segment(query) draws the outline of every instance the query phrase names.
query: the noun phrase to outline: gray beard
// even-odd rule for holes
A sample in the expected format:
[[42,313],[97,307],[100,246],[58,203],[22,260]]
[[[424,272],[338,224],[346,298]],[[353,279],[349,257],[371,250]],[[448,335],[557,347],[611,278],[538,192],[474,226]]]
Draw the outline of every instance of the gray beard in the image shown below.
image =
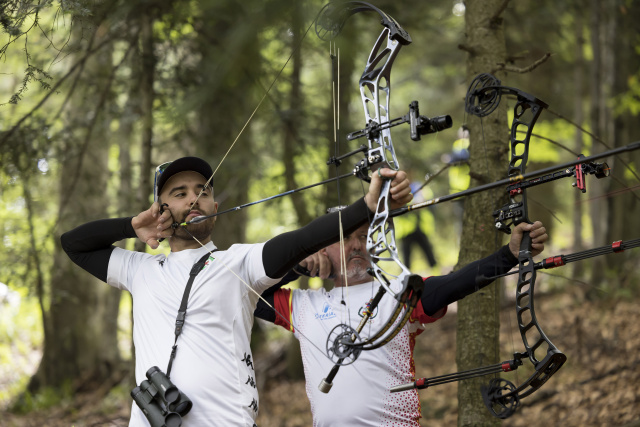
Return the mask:
[[352,268],[347,270],[347,282],[355,281],[369,280],[372,277],[368,274],[367,269],[370,266],[366,266],[356,266]]

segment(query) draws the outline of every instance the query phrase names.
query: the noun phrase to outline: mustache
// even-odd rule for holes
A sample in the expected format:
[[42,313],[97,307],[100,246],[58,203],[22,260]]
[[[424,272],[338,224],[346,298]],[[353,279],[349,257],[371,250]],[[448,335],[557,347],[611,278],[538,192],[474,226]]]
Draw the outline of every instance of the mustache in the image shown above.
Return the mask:
[[185,222],[187,218],[190,214],[194,213],[198,215],[204,215],[204,214],[201,210],[192,208],[188,210],[184,213],[182,218],[182,222]]
[[359,250],[355,250],[350,253],[348,259],[347,257],[347,262],[351,261],[353,258],[358,257],[368,260],[369,259],[369,255],[368,252],[364,252]]

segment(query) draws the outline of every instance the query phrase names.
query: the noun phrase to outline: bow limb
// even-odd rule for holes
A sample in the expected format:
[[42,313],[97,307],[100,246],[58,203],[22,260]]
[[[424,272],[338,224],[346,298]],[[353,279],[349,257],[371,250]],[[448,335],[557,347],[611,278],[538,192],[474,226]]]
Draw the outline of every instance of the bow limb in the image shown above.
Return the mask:
[[[396,299],[396,308],[393,315],[380,330],[358,344],[364,349],[372,349],[380,347],[392,339],[404,326],[417,302],[422,289],[422,280],[419,276],[413,275],[400,259],[397,250],[394,225],[389,216],[389,209],[391,181],[385,180],[382,186],[374,215],[370,223],[367,235],[367,247],[371,260],[371,270],[383,290]],[[367,153],[367,168],[375,170],[383,165],[398,171],[399,165],[388,124],[390,120],[391,69],[401,47],[411,42],[410,36],[388,15],[376,8],[371,7],[383,17],[382,23],[384,27],[372,49],[359,82],[360,93],[367,127],[382,127],[380,131],[367,133],[369,149]],[[400,322],[395,322],[404,306],[405,313]],[[393,290],[394,285],[401,286],[399,290]]]

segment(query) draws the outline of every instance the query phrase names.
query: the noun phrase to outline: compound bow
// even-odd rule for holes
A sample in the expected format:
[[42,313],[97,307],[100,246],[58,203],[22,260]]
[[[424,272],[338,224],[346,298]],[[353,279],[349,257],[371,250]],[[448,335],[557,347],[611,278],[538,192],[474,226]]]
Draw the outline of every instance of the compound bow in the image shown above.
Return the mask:
[[[408,115],[390,120],[390,75],[392,66],[402,46],[411,44],[411,37],[391,16],[369,3],[358,1],[339,3],[329,3],[322,10],[316,22],[316,32],[321,39],[328,41],[337,36],[350,16],[363,11],[373,11],[379,14],[383,28],[370,54],[359,82],[360,93],[365,115],[365,129],[348,134],[349,141],[366,136],[369,145],[361,150],[366,151],[365,158],[355,165],[354,174],[365,180],[370,172],[384,166],[398,171],[399,165],[389,129],[403,123],[409,123],[411,140],[419,140],[421,135],[435,132],[451,127],[452,122],[448,115],[431,118],[419,115],[418,101],[411,102]],[[355,329],[344,323],[335,327],[327,339],[327,352],[335,364],[326,378],[321,382],[319,389],[326,393],[331,389],[333,379],[341,366],[353,363],[362,351],[377,349],[392,340],[405,325],[422,294],[423,280],[419,275],[412,274],[398,256],[393,223],[390,219],[389,195],[391,180],[385,180],[383,184],[375,211],[367,232],[367,250],[371,259],[370,273],[381,284],[377,292],[367,305],[361,321]],[[379,330],[368,337],[361,337],[360,333],[385,293],[397,300],[392,314]],[[338,164],[345,156],[331,159],[330,163]]]
[[[489,74],[481,74],[472,81],[466,96],[465,109],[469,113],[483,118],[496,109],[503,94],[515,95],[516,99],[510,137],[511,153],[507,179],[393,211],[392,216],[507,184],[509,202],[493,213],[496,229],[509,234],[512,226],[524,222],[529,223],[526,188],[566,177],[575,177],[574,186],[586,193],[585,175],[592,174],[599,178],[609,176],[609,169],[606,163],[596,163],[592,161],[609,155],[640,148],[640,142],[589,157],[580,156],[576,161],[529,174],[525,173],[532,130],[540,114],[547,104],[533,96],[518,89],[502,86],[499,80]],[[527,357],[534,366],[534,373],[518,386],[505,379],[495,378],[482,388],[483,401],[494,416],[504,419],[512,415],[519,405],[521,399],[534,393],[557,372],[566,360],[566,356],[551,342],[542,329],[535,314],[534,297],[536,270],[561,265],[565,263],[637,246],[639,242],[616,243],[611,247],[605,247],[568,256],[551,257],[539,263],[534,263],[531,254],[531,241],[528,232],[523,235],[518,258],[518,281],[516,287],[516,316],[525,351],[514,353],[514,358],[497,364],[430,378],[421,378],[412,383],[396,386],[390,391],[398,392],[415,388],[421,389],[436,385],[502,372],[507,372],[517,369]],[[479,283],[486,284],[503,275],[488,278],[477,277]],[[521,139],[517,137],[517,133],[526,135]]]

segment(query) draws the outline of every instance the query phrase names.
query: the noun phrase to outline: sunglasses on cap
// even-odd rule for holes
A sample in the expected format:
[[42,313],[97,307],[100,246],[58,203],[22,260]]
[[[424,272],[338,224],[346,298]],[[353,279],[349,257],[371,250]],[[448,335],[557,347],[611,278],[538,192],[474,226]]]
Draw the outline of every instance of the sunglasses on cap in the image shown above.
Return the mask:
[[158,183],[159,179],[162,174],[172,162],[166,162],[157,166],[155,170],[154,181],[154,202],[159,200],[158,199]]

